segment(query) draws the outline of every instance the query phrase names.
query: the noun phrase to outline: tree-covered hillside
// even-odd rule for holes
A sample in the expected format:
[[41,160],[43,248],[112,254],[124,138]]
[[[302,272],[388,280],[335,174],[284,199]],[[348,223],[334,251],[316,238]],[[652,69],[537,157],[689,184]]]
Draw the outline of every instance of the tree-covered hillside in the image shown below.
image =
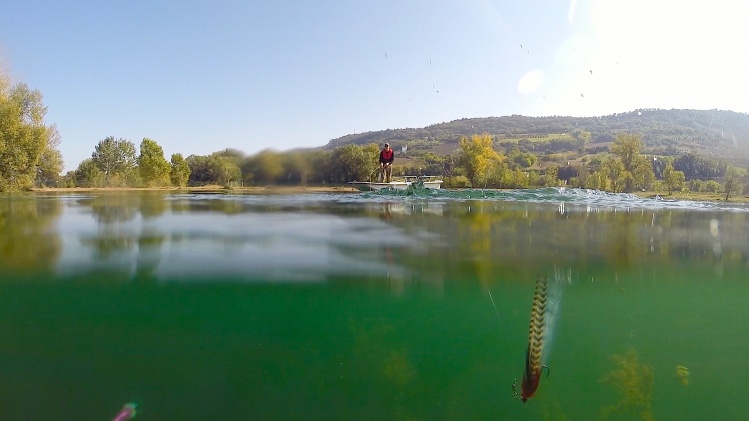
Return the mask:
[[[330,141],[324,148],[329,149],[348,144],[360,145],[389,142],[398,151],[403,145],[411,149],[435,150],[443,153],[459,149],[458,141],[461,137],[484,133],[494,136],[498,144],[540,138],[550,140],[567,138],[582,131],[590,133],[590,145],[610,143],[621,131],[642,136],[645,151],[661,155],[677,156],[689,152],[733,162],[745,162],[749,157],[749,115],[730,111],[708,110],[683,110],[643,109],[630,112],[597,117],[567,117],[563,116],[531,117],[516,115],[500,117],[462,119],[420,128],[392,129],[344,136]],[[568,147],[560,144],[559,148],[571,150],[578,149],[579,145],[571,141]]]

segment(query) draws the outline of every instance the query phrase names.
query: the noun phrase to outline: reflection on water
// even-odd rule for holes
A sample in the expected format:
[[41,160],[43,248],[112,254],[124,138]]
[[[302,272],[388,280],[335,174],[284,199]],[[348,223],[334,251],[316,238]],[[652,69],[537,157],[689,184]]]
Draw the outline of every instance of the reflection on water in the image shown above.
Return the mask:
[[61,275],[102,269],[124,279],[148,275],[155,280],[198,280],[206,275],[257,281],[320,281],[339,275],[386,278],[402,284],[405,280],[427,282],[456,272],[463,277],[466,273],[488,284],[495,282],[497,272],[523,279],[533,278],[535,266],[573,265],[594,278],[646,263],[665,259],[687,262],[698,260],[712,262],[718,274],[726,263],[749,263],[749,252],[745,246],[748,230],[747,211],[707,210],[703,204],[690,210],[620,207],[623,197],[615,196],[609,206],[591,207],[586,200],[559,202],[541,201],[542,193],[524,193],[534,200],[524,201],[504,196],[477,200],[461,198],[407,197],[373,195],[241,196],[211,195],[112,194],[95,196],[29,197],[0,200],[6,267],[31,268],[57,267]]
[[[741,419],[749,417],[749,405],[736,396],[749,372],[749,364],[731,356],[749,354],[749,338],[737,333],[749,325],[744,298],[749,292],[749,212],[741,207],[653,200],[594,192],[545,189],[513,192],[469,191],[417,195],[359,194],[272,196],[142,193],[79,195],[21,195],[0,197],[0,374],[0,404],[9,419],[94,419],[107,419],[127,402],[137,401],[139,416],[155,419],[352,419],[597,419],[601,416],[668,419]],[[568,283],[549,362],[550,370],[532,401],[523,406],[511,398],[511,380],[522,376],[534,279],[538,276],[562,277]]]
[[7,273],[12,272],[16,273],[31,268],[41,271],[49,270],[53,266],[61,251],[61,243],[55,225],[62,211],[62,206],[59,200],[52,198],[16,197],[18,198],[0,198],[0,269]]

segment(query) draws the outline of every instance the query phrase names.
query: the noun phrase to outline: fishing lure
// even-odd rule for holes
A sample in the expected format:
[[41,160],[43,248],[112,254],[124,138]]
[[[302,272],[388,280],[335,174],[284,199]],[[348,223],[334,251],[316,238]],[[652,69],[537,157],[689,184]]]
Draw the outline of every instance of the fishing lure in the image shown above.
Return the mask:
[[126,403],[122,409],[116,416],[112,421],[124,421],[132,419],[136,416],[137,412],[136,411],[136,403]]
[[532,306],[529,328],[529,335],[525,367],[522,380],[520,394],[517,390],[517,379],[514,380],[512,387],[513,397],[525,403],[529,398],[533,397],[538,388],[544,368],[549,375],[549,368],[546,364],[550,352],[561,296],[561,283],[556,278],[550,282],[546,277],[539,277],[536,282],[534,298]]

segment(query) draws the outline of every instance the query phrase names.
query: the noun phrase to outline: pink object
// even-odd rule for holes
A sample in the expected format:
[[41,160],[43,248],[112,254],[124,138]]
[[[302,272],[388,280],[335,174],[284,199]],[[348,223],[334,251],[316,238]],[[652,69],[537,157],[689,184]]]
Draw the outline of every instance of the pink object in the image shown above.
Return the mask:
[[136,413],[136,405],[132,403],[127,403],[123,408],[112,421],[124,421],[129,420],[135,417]]

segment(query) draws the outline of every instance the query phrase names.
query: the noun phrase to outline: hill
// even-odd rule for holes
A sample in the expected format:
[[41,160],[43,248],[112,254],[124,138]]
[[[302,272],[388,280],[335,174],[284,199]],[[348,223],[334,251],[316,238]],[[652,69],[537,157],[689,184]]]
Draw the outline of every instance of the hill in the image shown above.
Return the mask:
[[[522,150],[547,153],[585,150],[586,154],[604,151],[617,134],[622,131],[642,135],[645,153],[675,156],[690,152],[735,163],[746,163],[749,159],[749,114],[718,110],[642,109],[630,112],[597,117],[571,117],[565,116],[531,117],[519,115],[496,117],[462,119],[420,128],[393,129],[347,135],[330,141],[324,148],[328,149],[348,144],[390,143],[398,152],[405,146],[410,154],[418,150],[447,154],[459,149],[459,139],[464,136],[486,133],[495,136],[496,144],[507,150],[515,146]],[[589,137],[589,143],[581,140]]]

